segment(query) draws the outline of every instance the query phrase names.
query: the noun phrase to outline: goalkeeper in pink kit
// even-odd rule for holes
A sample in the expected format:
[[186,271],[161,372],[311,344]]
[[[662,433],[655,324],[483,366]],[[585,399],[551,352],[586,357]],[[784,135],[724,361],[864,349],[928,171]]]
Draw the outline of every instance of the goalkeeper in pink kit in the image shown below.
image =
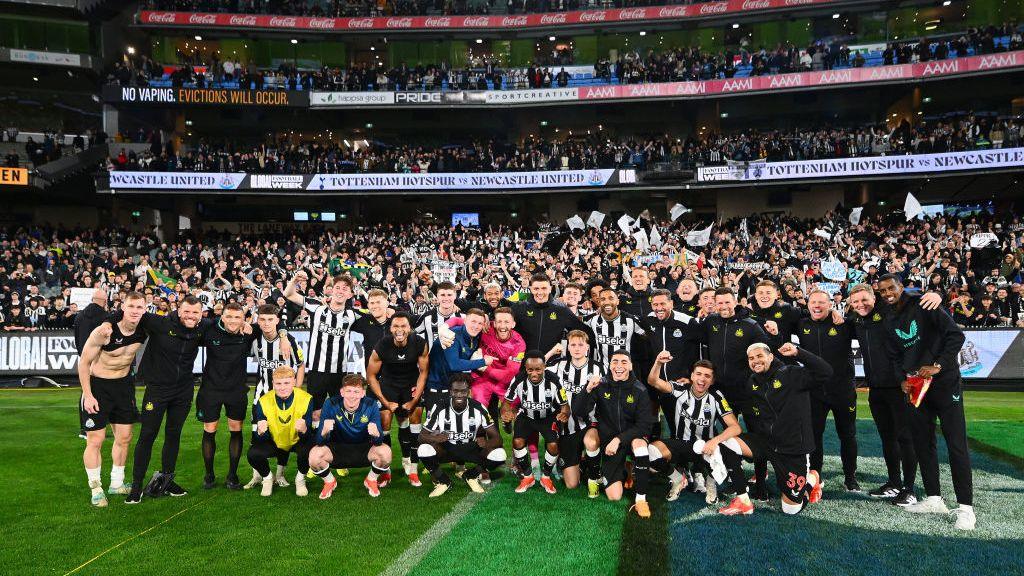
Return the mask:
[[472,383],[471,393],[473,398],[488,408],[493,397],[503,398],[512,380],[519,371],[526,347],[523,339],[514,329],[515,323],[511,308],[500,307],[495,310],[490,327],[482,334],[479,351],[485,356],[492,356],[497,359],[489,366],[482,370],[474,372],[471,377]]

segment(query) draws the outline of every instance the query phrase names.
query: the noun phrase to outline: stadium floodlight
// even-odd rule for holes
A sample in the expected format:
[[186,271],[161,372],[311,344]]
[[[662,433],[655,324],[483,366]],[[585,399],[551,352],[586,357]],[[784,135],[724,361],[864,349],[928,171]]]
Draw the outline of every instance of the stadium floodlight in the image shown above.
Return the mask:
[[128,46],[126,50],[129,55],[134,55],[135,53],[135,48],[132,46]]
[[554,40],[555,42],[556,38],[555,36],[550,36],[549,35],[548,40],[553,42]]
[[481,44],[483,43],[483,39],[481,38],[477,38],[475,41],[476,44]]
[[371,45],[370,49],[371,51],[375,51],[376,50],[375,46]]
[[951,5],[951,0],[945,0],[942,2],[942,6],[947,7]]
[[646,36],[647,32],[645,31],[640,31],[639,34],[641,37]]
[[544,120],[543,119],[540,123],[540,126],[545,127],[548,125],[548,121]]
[[373,123],[368,123],[365,125],[366,129],[371,129],[374,127]]
[[740,24],[738,23],[734,23],[732,26],[733,29],[738,29],[740,26]]
[[33,81],[37,82],[39,81],[38,77],[33,76],[35,77],[31,78],[33,79]]
[[202,41],[202,39],[203,39],[201,35],[195,35],[194,38],[197,41]]
[[932,98],[930,97],[924,97],[922,100],[923,103],[930,103],[932,102]]
[[293,38],[293,39],[290,40],[291,44],[298,44],[299,41],[298,40]]
[[833,13],[832,15],[832,19],[838,19],[840,18],[840,14],[838,13]]
[[721,112],[720,115],[721,118],[728,118],[729,114],[728,112]]

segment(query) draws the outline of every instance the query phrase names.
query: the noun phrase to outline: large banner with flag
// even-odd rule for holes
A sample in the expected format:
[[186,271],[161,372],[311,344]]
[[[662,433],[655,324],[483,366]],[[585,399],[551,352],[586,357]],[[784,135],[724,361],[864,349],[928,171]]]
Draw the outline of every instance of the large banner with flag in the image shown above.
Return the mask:
[[931,154],[905,155],[778,162],[733,163],[725,166],[701,167],[697,170],[697,181],[755,181],[801,179],[820,179],[840,177],[856,177],[911,173],[937,173],[953,171],[1024,167],[1024,148],[1008,148]]

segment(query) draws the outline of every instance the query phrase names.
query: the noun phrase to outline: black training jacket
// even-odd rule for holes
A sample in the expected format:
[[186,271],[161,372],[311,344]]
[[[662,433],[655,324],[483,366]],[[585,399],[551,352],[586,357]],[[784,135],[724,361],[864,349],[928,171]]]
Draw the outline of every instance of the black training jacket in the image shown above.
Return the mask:
[[819,399],[823,393],[825,397],[837,399],[848,399],[855,394],[855,388],[853,384],[854,368],[852,353],[852,341],[855,337],[854,329],[850,321],[838,325],[834,323],[829,313],[823,320],[816,321],[807,316],[799,321],[796,332],[800,347],[824,359],[832,369],[832,376],[822,381],[820,387],[811,392]]
[[545,353],[561,341],[569,330],[576,329],[587,330],[581,321],[566,306],[549,301],[542,304],[536,303],[532,297],[527,300],[513,305],[513,313],[516,325],[515,329],[524,339],[527,350],[539,350]]
[[621,449],[628,449],[625,443],[649,434],[653,423],[647,389],[635,378],[620,382],[606,378],[589,393],[585,392],[573,395],[571,409],[573,414],[589,414],[596,406],[596,418],[602,443],[606,443],[614,437],[619,437],[622,444]]
[[916,372],[920,367],[937,363],[941,365],[941,370],[936,377],[944,377],[959,376],[958,355],[965,341],[965,336],[961,329],[957,326],[948,312],[941,308],[929,311],[920,307],[920,297],[903,294],[897,305],[892,307],[886,320],[889,330],[887,336],[897,367],[907,374]]
[[193,366],[205,333],[214,323],[209,319],[202,319],[195,328],[188,329],[180,322],[176,311],[166,316],[161,316],[150,313],[144,314],[139,326],[148,333],[150,337],[143,356],[141,367],[143,376],[148,389],[155,390],[166,396],[174,396],[187,391],[191,394],[194,383]]
[[873,310],[863,317],[856,313],[852,314],[852,322],[859,345],[860,352],[864,362],[865,380],[870,388],[893,388],[900,387],[903,377],[897,367],[888,340],[888,334],[889,328],[886,321],[888,310],[881,308],[876,304]]
[[203,370],[202,386],[206,389],[222,392],[244,392],[248,390],[246,382],[247,376],[247,361],[253,342],[261,332],[256,325],[250,334],[235,334],[225,331],[219,320],[208,329],[203,337],[202,344],[206,349],[206,358]]
[[748,386],[752,403],[751,410],[756,418],[748,423],[753,431],[766,437],[771,448],[781,454],[809,454],[815,450],[816,444],[811,421],[810,390],[820,385],[819,381],[831,377],[832,369],[823,359],[800,348],[796,358],[804,366],[785,364],[776,357],[766,374],[751,374]]
[[708,346],[709,357],[715,368],[715,380],[717,385],[723,392],[729,401],[742,407],[746,391],[745,386],[751,374],[746,353],[748,346],[756,342],[769,343],[768,337],[757,322],[749,316],[749,309],[737,306],[734,317],[726,319],[717,314],[710,315],[701,323],[702,329],[699,333],[702,342]]
[[653,312],[644,318],[650,333],[649,338],[652,362],[662,350],[667,350],[672,354],[673,360],[663,367],[661,377],[668,381],[684,378],[689,379],[694,363],[700,358],[700,343],[699,324],[697,320],[682,312],[673,311],[671,316],[663,321],[658,319]]

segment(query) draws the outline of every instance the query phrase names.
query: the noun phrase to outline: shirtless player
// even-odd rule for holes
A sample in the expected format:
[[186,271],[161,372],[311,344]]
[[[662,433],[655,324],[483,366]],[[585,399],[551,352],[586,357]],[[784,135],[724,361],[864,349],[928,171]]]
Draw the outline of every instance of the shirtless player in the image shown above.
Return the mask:
[[138,324],[146,309],[145,297],[141,293],[131,292],[126,295],[122,303],[123,317],[117,324],[103,323],[91,332],[81,354],[78,369],[82,390],[80,413],[87,440],[83,458],[92,495],[90,500],[94,506],[107,506],[107,499],[101,485],[101,448],[105,439],[107,423],[111,424],[114,432],[114,443],[111,450],[112,465],[109,490],[113,494],[128,494],[131,486],[124,483],[124,468],[132,433],[132,424],[138,420],[134,385],[131,372],[136,353],[147,337],[144,331],[138,329]]

